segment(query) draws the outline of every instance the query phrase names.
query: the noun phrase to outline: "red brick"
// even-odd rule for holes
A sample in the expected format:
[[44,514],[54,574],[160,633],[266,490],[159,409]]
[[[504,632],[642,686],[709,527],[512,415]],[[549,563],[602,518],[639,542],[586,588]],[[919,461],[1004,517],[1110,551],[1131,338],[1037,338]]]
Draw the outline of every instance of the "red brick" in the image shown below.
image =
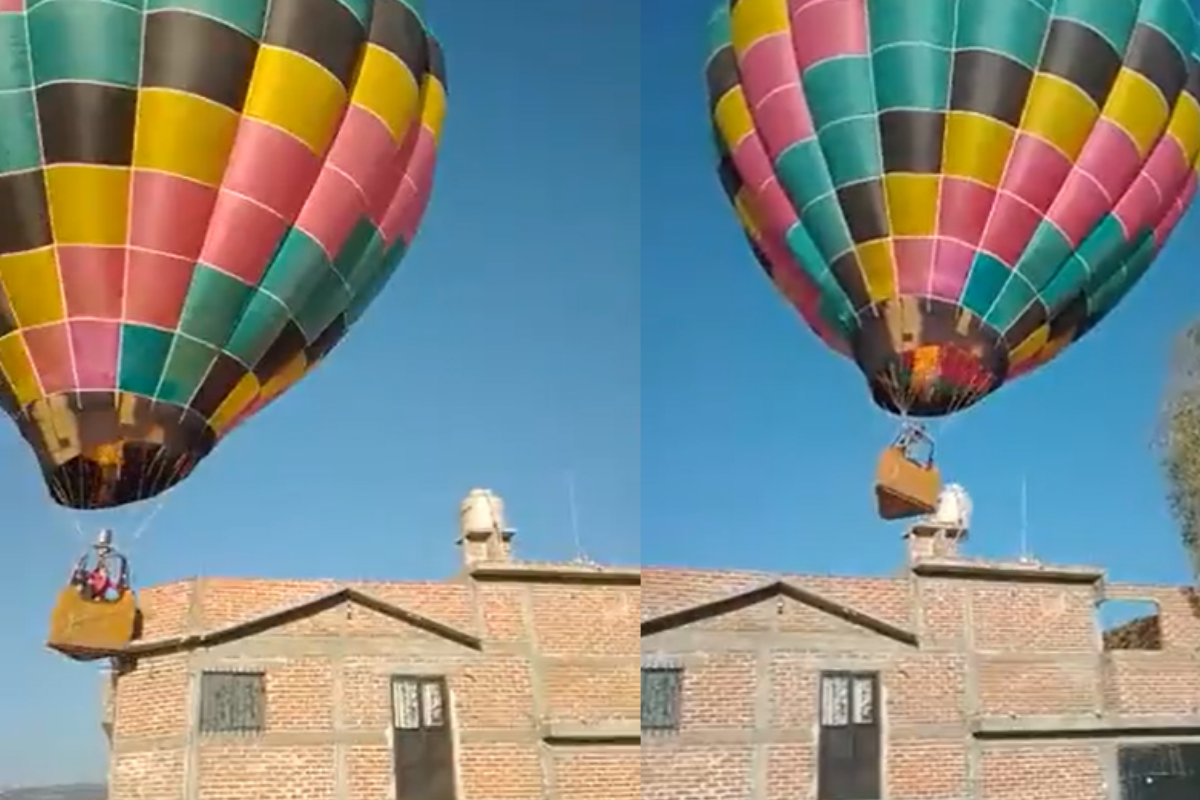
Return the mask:
[[[642,793],[647,800],[689,800],[716,797],[792,800],[817,797],[819,677],[823,670],[878,672],[881,686],[883,796],[908,800],[1095,800],[1106,797],[1104,775],[1115,774],[1116,745],[1154,741],[1124,738],[1116,723],[1200,714],[1200,621],[1190,592],[1180,587],[1105,584],[1099,570],[981,562],[949,556],[887,579],[662,568],[644,569],[642,622],[653,632],[643,637],[643,654],[684,668],[681,729],[646,735],[642,747]],[[1096,606],[1101,599],[1149,599],[1159,604],[1162,651],[1103,651]],[[1093,731],[1069,745],[1033,737],[1036,726],[1057,719]],[[1012,740],[997,741],[975,731],[1016,727]],[[740,604],[735,598],[760,589],[767,598]],[[854,621],[855,613],[874,621],[866,625]],[[817,594],[811,603],[796,589]]]
[[[506,578],[461,576],[445,583],[382,583],[339,585],[332,582],[205,578],[147,589],[140,594],[145,618],[143,645],[184,635],[207,633],[348,588],[481,642],[477,649],[351,600],[209,646],[140,656],[116,676],[109,703],[111,719],[110,800],[383,800],[394,794],[390,700],[391,675],[410,673],[445,675],[450,689],[459,800],[533,800],[570,797],[580,800],[633,800],[640,792],[640,764],[636,744],[639,689],[637,617],[641,599],[636,569],[612,573],[574,566],[515,564]],[[196,683],[201,670],[228,668],[264,672],[266,689],[266,731],[261,735],[197,737]],[[609,741],[598,743],[582,738],[591,726],[607,726]]]

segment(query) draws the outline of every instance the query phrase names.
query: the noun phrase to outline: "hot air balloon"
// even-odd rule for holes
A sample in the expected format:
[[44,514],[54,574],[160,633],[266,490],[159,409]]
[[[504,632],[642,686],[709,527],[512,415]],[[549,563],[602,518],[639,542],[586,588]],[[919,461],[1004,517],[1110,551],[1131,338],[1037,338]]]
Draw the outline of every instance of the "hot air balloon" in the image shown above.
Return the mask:
[[155,496],[184,479],[231,429],[300,379],[328,354],[374,299],[411,243],[429,196],[445,105],[442,51],[410,0],[0,0],[0,225],[0,401],[36,454],[53,499],[70,508],[110,508]]
[[[0,403],[34,450],[53,500],[74,509],[112,508],[156,496],[186,478],[232,429],[308,374],[352,328],[408,251],[427,203],[445,108],[445,75],[441,49],[410,0],[0,0],[0,313]],[[135,610],[124,564],[106,532],[97,545],[93,568],[77,567],[56,611],[49,644],[77,657],[107,653],[130,638]]]
[[[713,16],[706,77],[721,180],[764,270],[818,336],[860,368],[876,405],[907,417],[939,417],[966,408],[1051,359],[1099,323],[1143,276],[1196,193],[1200,130],[1200,65],[1197,21],[1187,0],[730,0]],[[908,427],[881,461],[881,484],[914,481],[902,503],[883,514],[893,517],[932,510],[939,480],[932,459],[903,458],[922,429]]]

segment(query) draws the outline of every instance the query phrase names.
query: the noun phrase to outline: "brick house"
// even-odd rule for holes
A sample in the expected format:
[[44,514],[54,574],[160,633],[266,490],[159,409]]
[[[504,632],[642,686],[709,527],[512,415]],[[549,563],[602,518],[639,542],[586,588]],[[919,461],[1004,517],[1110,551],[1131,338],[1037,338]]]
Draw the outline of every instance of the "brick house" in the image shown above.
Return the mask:
[[[104,725],[110,741],[109,800],[573,800],[631,800],[639,795],[636,621],[641,589],[638,569],[516,562],[499,513],[473,528],[467,512],[485,495],[475,491],[464,504],[461,575],[444,582],[375,583],[199,578],[143,590],[141,637],[105,679]],[[489,508],[500,501],[486,494]]]
[[[969,560],[957,550],[964,533],[923,526],[908,532],[906,569],[893,578],[844,578],[645,568],[642,603],[642,797],[646,800],[1185,800],[1200,798],[1200,628],[1193,591],[1180,587],[1110,583],[1099,569]],[[1097,604],[1132,599],[1152,601],[1151,613],[1102,636]]]

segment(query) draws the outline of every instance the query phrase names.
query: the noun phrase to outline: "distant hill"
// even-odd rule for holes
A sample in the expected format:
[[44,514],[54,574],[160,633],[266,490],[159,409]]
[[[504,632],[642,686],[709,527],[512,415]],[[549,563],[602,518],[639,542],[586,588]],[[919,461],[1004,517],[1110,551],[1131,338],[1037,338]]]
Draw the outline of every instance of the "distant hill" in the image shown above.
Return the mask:
[[105,784],[65,784],[63,785],[7,789],[0,789],[0,800],[107,800],[107,790]]

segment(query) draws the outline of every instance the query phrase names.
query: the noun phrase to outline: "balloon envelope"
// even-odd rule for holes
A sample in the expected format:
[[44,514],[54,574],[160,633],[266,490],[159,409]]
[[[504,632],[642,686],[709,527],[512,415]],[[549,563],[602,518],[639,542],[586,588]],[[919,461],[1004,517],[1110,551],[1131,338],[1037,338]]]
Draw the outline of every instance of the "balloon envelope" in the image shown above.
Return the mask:
[[731,0],[712,19],[707,81],[723,184],[765,270],[824,342],[857,361],[881,407],[918,416],[941,416],[970,405],[1012,378],[1045,363],[1101,320],[1144,274],[1195,194],[1200,140],[1200,71],[1196,22],[1187,0]]
[[295,383],[333,348],[380,290],[411,242],[428,199],[446,99],[441,50],[410,3],[399,0],[0,0],[0,386],[0,401],[35,451],[54,499],[80,509],[115,506],[153,496],[182,480],[232,427]]

